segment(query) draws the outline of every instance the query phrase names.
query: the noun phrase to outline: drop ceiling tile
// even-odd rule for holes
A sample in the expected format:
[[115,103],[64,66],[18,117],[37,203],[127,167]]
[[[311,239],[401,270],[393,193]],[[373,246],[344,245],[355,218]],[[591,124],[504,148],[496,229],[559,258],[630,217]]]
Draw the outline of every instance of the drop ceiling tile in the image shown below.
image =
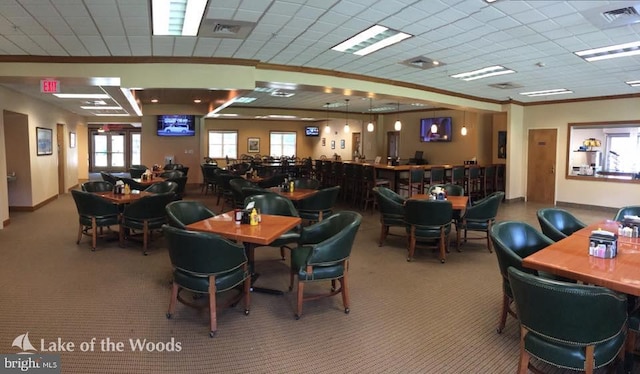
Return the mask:
[[25,35],[8,35],[2,38],[2,39],[7,41],[13,44],[16,48],[12,48],[8,43],[3,43],[0,47],[3,49],[8,48],[8,51],[15,51],[20,50],[26,52],[26,54],[39,55],[47,55],[48,53],[42,47],[29,37]]
[[129,46],[127,38],[124,36],[104,36],[104,40],[112,56],[131,56],[131,50]]
[[67,53],[52,36],[48,35],[36,35],[31,37],[35,43],[39,45],[43,49],[45,50],[47,54],[55,56],[62,56],[67,55]]
[[75,34],[77,35],[92,36],[99,36],[99,32],[92,19],[88,17],[67,17],[66,20]]
[[193,55],[197,57],[212,57],[213,53],[220,43],[221,39],[205,38],[199,38],[195,46],[194,50]]
[[175,37],[167,36],[153,36],[152,39],[153,56],[172,56],[173,52],[173,46]]
[[67,36],[56,36],[56,39],[65,51],[71,56],[88,56],[89,54],[82,42],[74,35],[69,35]]
[[150,36],[128,36],[127,39],[133,55],[140,56],[140,55],[145,56],[152,56],[152,45]]
[[189,57],[193,55],[194,50],[197,39],[196,37],[181,37],[176,39],[174,44],[174,48],[173,55],[176,56],[185,56]]
[[263,13],[259,12],[244,10],[238,10],[233,17],[233,20],[237,21],[250,22],[256,22],[259,20]]
[[89,52],[91,56],[109,56],[109,51],[102,37],[90,35],[80,35],[79,37],[85,47]]
[[82,1],[76,1],[78,2],[61,4],[62,3],[57,2],[53,4],[57,10],[60,15],[64,17],[88,17],[89,14]]
[[125,36],[124,28],[121,21],[119,17],[94,17],[94,20],[100,32],[103,36]]

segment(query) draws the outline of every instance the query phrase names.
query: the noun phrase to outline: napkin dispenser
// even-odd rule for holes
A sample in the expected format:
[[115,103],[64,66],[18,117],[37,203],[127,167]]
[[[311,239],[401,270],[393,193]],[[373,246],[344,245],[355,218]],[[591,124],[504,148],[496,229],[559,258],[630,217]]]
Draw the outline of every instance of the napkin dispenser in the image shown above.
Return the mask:
[[617,253],[617,234],[608,231],[602,230],[594,230],[589,237],[589,255],[601,258],[612,258],[616,257]]

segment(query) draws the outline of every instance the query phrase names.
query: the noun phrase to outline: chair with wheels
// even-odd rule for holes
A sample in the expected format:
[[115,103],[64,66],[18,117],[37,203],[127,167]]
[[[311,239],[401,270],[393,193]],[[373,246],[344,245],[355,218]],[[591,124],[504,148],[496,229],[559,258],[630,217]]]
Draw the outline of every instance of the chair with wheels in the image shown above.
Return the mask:
[[203,220],[207,218],[214,217],[216,214],[205,206],[204,204],[198,201],[188,200],[181,200],[179,201],[174,201],[167,204],[165,208],[169,224],[177,228],[186,229],[186,226],[192,223]]
[[406,226],[404,219],[404,207],[405,199],[391,189],[384,187],[374,187],[373,191],[376,197],[380,213],[380,219],[381,229],[379,241],[379,247],[383,246],[384,242],[389,234],[390,227],[400,227],[405,228]]
[[524,222],[512,221],[506,221],[495,224],[490,230],[489,235],[496,253],[498,264],[502,279],[503,290],[502,307],[497,332],[500,333],[504,330],[508,314],[517,319],[517,315],[514,309],[510,308],[513,302],[513,296],[509,281],[507,269],[511,267],[538,275],[538,272],[533,270],[524,268],[522,262],[524,258],[552,244],[554,242],[532,226]]
[[300,217],[311,222],[317,222],[321,221],[326,217],[332,214],[341,186],[334,186],[319,190],[318,192],[304,199],[298,201],[297,209]]
[[103,181],[90,181],[82,183],[81,186],[82,191],[89,192],[107,192],[112,191],[114,190],[114,186],[111,182]]
[[537,371],[529,361],[532,356],[542,361],[559,368],[582,371],[591,374],[598,368],[606,366],[618,359],[623,359],[627,328],[627,300],[626,296],[602,287],[583,285],[552,280],[525,273],[510,266],[508,273],[516,307],[520,321],[520,355],[518,373],[525,374],[531,368]]
[[470,239],[485,239],[484,237],[475,238],[468,238],[467,231],[476,231],[486,233],[486,238],[487,246],[490,253],[493,252],[492,244],[489,238],[489,233],[497,215],[498,210],[504,196],[504,192],[498,192],[489,197],[484,199],[475,205],[467,208],[460,219],[456,223],[456,245],[459,252],[460,248],[461,236],[461,231],[464,231],[464,242]]
[[79,244],[83,234],[92,237],[91,245],[92,251],[95,251],[97,243],[97,238],[105,236],[102,229],[106,227],[110,232],[110,226],[120,224],[120,213],[118,205],[112,203],[95,194],[73,189],[71,193],[77,208],[79,219],[79,226],[76,244]]
[[137,230],[141,232],[142,238],[142,246],[143,254],[147,255],[148,244],[152,237],[153,230],[160,230],[167,221],[165,206],[174,200],[174,193],[161,193],[156,195],[145,196],[133,202],[125,207],[121,218],[119,235],[120,239],[120,245],[124,246],[125,238],[130,239],[135,237],[134,231]]
[[114,185],[115,185],[117,181],[121,179],[121,178],[113,176],[112,174],[105,172],[100,172],[100,174],[103,180],[111,183]]
[[170,179],[177,178],[185,176],[185,174],[181,171],[177,169],[173,170],[165,171],[158,176],[165,179]]
[[294,189],[316,189],[314,190],[320,189],[321,184],[319,180],[315,179],[307,178],[298,178],[293,180],[294,185]]
[[[345,313],[350,313],[349,289],[348,284],[349,260],[354,240],[361,223],[362,217],[359,213],[348,211],[341,211],[310,226],[302,228],[297,248],[291,251],[290,291],[293,287],[295,277],[297,286],[297,304],[295,316],[298,320],[302,314],[303,302],[323,297],[328,297],[341,294]],[[328,281],[331,280],[331,289],[329,293],[304,297],[304,285],[308,282]],[[336,281],[340,282],[340,287],[336,289]]]
[[179,185],[175,182],[170,180],[164,180],[166,181],[157,182],[147,187],[144,191],[152,193],[176,193],[178,189]]
[[182,297],[181,292],[188,291],[196,295],[208,294],[208,305],[210,322],[209,336],[214,337],[217,331],[217,294],[236,289],[240,293],[228,301],[225,306],[234,305],[242,299],[244,300],[244,314],[248,316],[250,308],[250,282],[251,277],[248,268],[248,262],[243,246],[211,233],[196,232],[179,229],[168,225],[163,225],[163,232],[167,240],[169,255],[173,269],[173,277],[171,297],[167,314],[167,318],[172,319],[178,301],[188,306],[199,307],[196,302],[206,298]]
[[234,199],[234,208],[240,209],[245,207],[244,202],[245,198],[244,193],[242,189],[245,188],[256,188],[257,185],[243,178],[236,178],[238,179],[233,179],[229,181],[229,185]]
[[631,206],[626,206],[619,209],[614,218],[615,221],[622,222],[624,219],[624,215],[640,216],[640,205],[635,205]]
[[[261,214],[276,215],[282,216],[299,217],[299,215],[291,201],[287,198],[280,195],[271,193],[272,194],[260,194],[247,197],[244,202],[244,207],[252,201],[254,204],[254,208],[258,210]],[[283,234],[268,245],[272,247],[279,247],[281,258],[285,260],[285,249],[291,250],[290,244],[298,242],[300,236],[300,227],[297,227]]]
[[407,260],[408,262],[412,261],[415,251],[417,241],[436,240],[439,251],[439,258],[442,264],[446,261],[446,252],[448,252],[453,210],[451,202],[444,200],[418,200],[408,199],[405,203],[404,219],[406,227],[406,231],[409,238],[409,244]]
[[558,241],[587,226],[586,224],[578,219],[572,214],[564,209],[556,208],[545,208],[537,210],[537,218],[543,233],[548,237],[554,241]]
[[149,168],[144,165],[132,165],[129,169],[129,171],[131,178],[141,178],[142,176],[148,169]]

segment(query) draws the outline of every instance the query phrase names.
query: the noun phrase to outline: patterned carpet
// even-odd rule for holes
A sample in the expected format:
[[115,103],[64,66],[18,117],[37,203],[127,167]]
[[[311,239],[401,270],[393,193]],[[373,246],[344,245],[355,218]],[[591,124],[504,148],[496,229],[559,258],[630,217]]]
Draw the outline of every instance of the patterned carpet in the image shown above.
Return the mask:
[[[11,346],[14,337],[27,332],[33,345],[42,353],[41,340],[46,344],[59,339],[76,344],[74,352],[61,352],[63,373],[397,373],[512,373],[516,371],[518,355],[518,322],[509,317],[504,333],[496,334],[501,298],[501,282],[495,255],[488,252],[484,241],[472,241],[459,252],[452,250],[445,264],[440,264],[436,253],[426,247],[418,250],[413,263],[406,262],[405,236],[391,236],[384,247],[378,247],[379,224],[377,213],[366,212],[352,252],[351,267],[351,314],[345,315],[340,297],[306,302],[301,320],[294,320],[295,292],[279,296],[252,293],[251,314],[245,317],[242,307],[220,310],[218,316],[218,333],[214,339],[208,337],[208,314],[179,304],[173,319],[165,319],[170,293],[169,283],[171,268],[163,238],[158,236],[151,244],[148,256],[142,256],[139,243],[131,242],[123,249],[114,241],[99,240],[97,252],[91,252],[88,237],[76,246],[77,216],[72,197],[68,194],[34,212],[10,212],[11,225],[0,231],[3,267],[0,290],[0,353],[16,353],[18,349]],[[276,248],[263,247],[257,250],[257,269],[262,274],[257,285],[286,290],[288,286],[288,261],[282,261]],[[525,220],[537,226],[534,213],[540,206],[523,203],[511,203],[502,205],[498,219]],[[590,222],[611,217],[613,213],[572,209],[583,221]],[[200,199],[217,212],[215,197],[205,197],[194,188],[186,198]],[[132,349],[129,339],[149,342],[142,351]],[[95,340],[94,351],[81,352],[80,343]],[[329,287],[325,284],[315,284],[310,290]]]

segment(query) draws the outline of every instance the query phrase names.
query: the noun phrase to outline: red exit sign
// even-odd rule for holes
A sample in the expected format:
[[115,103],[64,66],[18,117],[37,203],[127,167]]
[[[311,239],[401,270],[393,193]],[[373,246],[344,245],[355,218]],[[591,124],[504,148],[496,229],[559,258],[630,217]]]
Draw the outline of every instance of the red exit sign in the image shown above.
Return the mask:
[[40,81],[40,88],[42,93],[59,93],[60,91],[60,81],[56,80],[49,79],[45,79]]

